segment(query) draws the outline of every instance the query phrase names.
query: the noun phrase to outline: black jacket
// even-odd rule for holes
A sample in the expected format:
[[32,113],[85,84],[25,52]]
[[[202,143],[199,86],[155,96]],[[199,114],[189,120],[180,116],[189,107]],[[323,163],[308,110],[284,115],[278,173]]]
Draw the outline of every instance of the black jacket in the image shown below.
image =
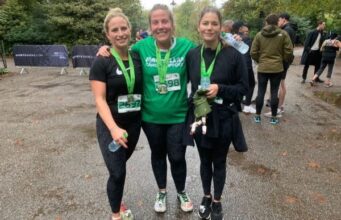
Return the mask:
[[[248,75],[246,65],[242,54],[232,47],[228,46],[229,47],[223,47],[217,56],[216,59],[214,68],[210,78],[212,84],[218,84],[219,88],[217,96],[223,99],[223,104],[212,103],[212,112],[207,115],[207,135],[202,135],[201,130],[198,130],[195,135],[201,135],[201,146],[211,148],[212,143],[217,141],[224,145],[225,141],[232,137],[232,141],[237,151],[247,151],[247,146],[239,118],[238,113],[241,109],[241,105],[240,105],[242,98],[248,91]],[[200,54],[201,46],[199,46],[189,51],[186,58],[186,63],[188,71],[188,78],[191,83],[191,94],[189,100],[190,107],[186,118],[185,141],[185,145],[194,145],[193,138],[189,134],[190,126],[195,120],[193,111],[194,107],[192,101],[192,97],[197,90],[200,83],[200,66],[201,58]],[[203,54],[207,68],[211,63],[216,52],[210,49],[205,49]]]
[[319,33],[321,33],[321,35],[319,43],[319,48],[321,48],[322,43],[325,39],[325,34],[322,32],[316,29],[311,31],[308,34],[304,44],[304,48],[301,59],[301,64],[304,65],[308,62],[308,56],[311,51],[311,47],[312,47],[317,38]]
[[292,27],[290,23],[288,23],[286,24],[281,28],[287,32],[290,38],[293,45],[294,47],[296,37],[296,33],[294,29]]

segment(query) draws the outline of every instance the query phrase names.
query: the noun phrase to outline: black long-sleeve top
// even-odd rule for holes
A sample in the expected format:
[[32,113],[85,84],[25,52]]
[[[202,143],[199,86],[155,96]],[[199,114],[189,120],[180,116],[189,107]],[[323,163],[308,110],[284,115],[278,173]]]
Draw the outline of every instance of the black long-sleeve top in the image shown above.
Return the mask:
[[[205,143],[201,143],[209,148],[210,148],[209,143],[205,139],[206,137],[211,138],[216,138],[222,140],[226,140],[226,137],[231,137],[231,134],[225,134],[229,129],[224,129],[224,124],[233,122],[233,130],[232,139],[235,146],[244,147],[240,145],[246,145],[239,118],[238,113],[241,109],[240,105],[242,98],[248,91],[248,78],[247,67],[243,56],[235,48],[228,46],[222,48],[216,58],[214,69],[210,77],[211,84],[218,84],[218,90],[217,97],[222,98],[223,100],[223,104],[212,103],[212,112],[207,115],[207,133],[203,139]],[[192,97],[197,90],[200,83],[200,68],[201,56],[200,54],[201,46],[199,46],[189,51],[186,58],[186,62],[188,74],[188,78],[191,83],[191,92],[189,100],[190,104],[190,108],[187,117],[187,129],[189,129],[189,125],[195,121],[194,120]],[[204,49],[203,55],[207,69],[209,65],[210,65],[214,58],[216,51],[209,49]],[[243,144],[238,144],[238,142],[243,142]]]

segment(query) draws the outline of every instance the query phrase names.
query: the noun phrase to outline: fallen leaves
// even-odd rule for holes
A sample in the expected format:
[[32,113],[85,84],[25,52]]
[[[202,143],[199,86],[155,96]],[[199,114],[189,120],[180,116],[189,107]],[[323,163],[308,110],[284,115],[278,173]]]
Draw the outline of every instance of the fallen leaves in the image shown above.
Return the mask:
[[289,196],[285,196],[284,201],[285,203],[290,204],[294,204],[298,202],[299,200],[296,196],[290,195]]
[[312,199],[316,202],[320,204],[322,204],[326,203],[327,200],[325,196],[318,192],[314,192],[312,195]]
[[319,169],[320,168],[320,164],[314,161],[311,161],[308,163],[308,167],[314,169]]

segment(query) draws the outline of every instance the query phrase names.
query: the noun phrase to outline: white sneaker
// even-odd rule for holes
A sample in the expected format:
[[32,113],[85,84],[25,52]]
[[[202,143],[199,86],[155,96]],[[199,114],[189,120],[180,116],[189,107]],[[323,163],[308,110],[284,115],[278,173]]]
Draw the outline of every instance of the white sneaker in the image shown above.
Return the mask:
[[158,192],[156,198],[155,205],[154,203],[154,208],[155,212],[161,213],[166,211],[166,205],[167,193],[165,192]]
[[249,111],[251,114],[255,114],[256,113],[256,109],[254,108],[250,105],[249,107]]
[[251,114],[249,113],[254,114],[256,113],[256,111],[251,105],[247,106],[246,105],[244,106],[242,111],[246,114]]
[[244,106],[242,111],[246,114],[249,114],[250,112],[250,106],[245,106],[247,105]]
[[[282,112],[278,107],[277,112],[277,116],[275,117],[280,118],[282,117]],[[272,112],[271,111],[263,114],[265,115],[263,116],[270,118],[272,117]]]

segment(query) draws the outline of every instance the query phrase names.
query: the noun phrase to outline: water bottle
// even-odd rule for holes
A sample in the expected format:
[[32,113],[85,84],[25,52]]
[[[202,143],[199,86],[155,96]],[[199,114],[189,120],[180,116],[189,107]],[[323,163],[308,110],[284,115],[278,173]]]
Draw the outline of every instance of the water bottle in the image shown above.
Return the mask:
[[[114,152],[115,152],[122,146],[114,140],[108,145],[108,147],[109,151]],[[128,138],[128,134],[127,133],[123,133],[123,137],[126,138]]]
[[241,53],[244,54],[248,51],[249,47],[249,46],[242,41],[238,41],[235,39],[234,38],[232,34],[230,33],[224,33],[223,32],[222,37],[228,44],[232,46],[236,49]]
[[116,152],[121,146],[122,145],[118,144],[114,139],[108,146],[109,151],[114,152]]

